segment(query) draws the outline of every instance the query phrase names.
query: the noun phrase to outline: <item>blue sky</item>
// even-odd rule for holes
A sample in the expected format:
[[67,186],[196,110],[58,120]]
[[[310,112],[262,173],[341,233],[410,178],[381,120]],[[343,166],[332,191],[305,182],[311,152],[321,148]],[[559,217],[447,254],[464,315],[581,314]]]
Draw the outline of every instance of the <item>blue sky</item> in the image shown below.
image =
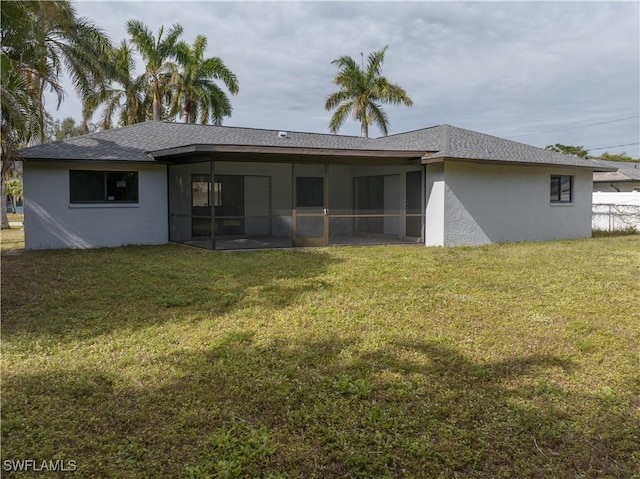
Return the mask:
[[[216,2],[144,2],[86,1],[74,3],[78,14],[94,21],[116,42],[126,37],[125,23],[129,18],[143,21],[155,34],[160,25],[182,24],[187,42],[202,33],[209,39],[208,56],[219,56],[239,78],[240,94],[232,99],[234,114],[224,125],[296,131],[328,132],[330,113],[324,110],[324,100],[334,89],[332,78],[336,70],[330,61],[341,55],[359,56],[389,45],[382,72],[392,81],[402,85],[414,100],[414,107],[385,107],[391,122],[390,134],[441,124],[450,124],[539,146],[557,143],[597,147],[640,157],[640,2]],[[63,106],[53,113],[54,118],[80,117],[80,103],[69,86]],[[348,121],[339,133],[359,135],[359,125]],[[378,128],[371,127],[370,136],[380,136]],[[606,150],[592,150],[593,155]]]

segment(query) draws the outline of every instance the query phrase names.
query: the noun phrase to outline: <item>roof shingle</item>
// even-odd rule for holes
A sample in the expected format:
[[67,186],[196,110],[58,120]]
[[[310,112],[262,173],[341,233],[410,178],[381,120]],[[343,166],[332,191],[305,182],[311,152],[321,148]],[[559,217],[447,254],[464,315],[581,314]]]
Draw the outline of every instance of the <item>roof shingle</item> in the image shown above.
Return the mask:
[[640,181],[640,162],[627,162],[603,160],[599,160],[603,165],[618,169],[617,171],[611,172],[594,173],[594,182],[619,182]]
[[403,152],[422,152],[434,159],[454,158],[459,159],[585,167],[603,171],[612,170],[602,164],[508,140],[448,125],[442,125],[375,139],[340,135],[297,132],[288,132],[284,138],[275,130],[148,121],[117,129],[107,130],[26,148],[20,151],[23,159],[133,161],[148,162],[155,161],[151,153],[195,145],[226,145],[254,147],[258,150],[268,148],[289,148]]

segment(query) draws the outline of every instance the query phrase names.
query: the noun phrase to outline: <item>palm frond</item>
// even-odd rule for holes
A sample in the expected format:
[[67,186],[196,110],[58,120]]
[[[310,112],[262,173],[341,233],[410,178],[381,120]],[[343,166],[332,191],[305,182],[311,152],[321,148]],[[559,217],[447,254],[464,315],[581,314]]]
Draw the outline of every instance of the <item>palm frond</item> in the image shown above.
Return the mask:
[[366,75],[369,81],[373,81],[377,77],[381,76],[381,68],[388,45],[379,51],[370,53],[368,56],[368,59],[366,71]]
[[368,107],[369,111],[368,120],[369,124],[375,123],[379,128],[382,132],[384,136],[387,136],[388,134],[389,121],[386,112],[383,111],[377,103],[371,102]]
[[353,107],[353,103],[344,103],[338,107],[330,119],[329,128],[332,133],[337,133],[344,122],[349,115]]

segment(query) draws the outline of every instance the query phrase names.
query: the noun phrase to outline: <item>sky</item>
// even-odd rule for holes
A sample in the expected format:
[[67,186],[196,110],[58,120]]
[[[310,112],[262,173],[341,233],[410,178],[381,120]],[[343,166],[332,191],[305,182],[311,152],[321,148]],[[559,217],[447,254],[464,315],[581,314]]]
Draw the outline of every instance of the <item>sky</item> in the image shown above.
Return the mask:
[[[337,89],[332,80],[338,69],[330,62],[345,54],[357,59],[388,45],[382,73],[407,91],[414,103],[413,107],[385,106],[390,122],[390,135],[445,123],[541,147],[557,143],[585,147],[593,156],[606,151],[640,157],[640,1],[599,2],[457,2],[414,1],[410,2],[296,2],[138,1],[124,2],[103,0],[74,2],[78,15],[94,21],[115,43],[127,37],[125,24],[128,19],[142,20],[156,35],[159,27],[180,23],[184,28],[183,39],[190,43],[200,33],[208,38],[207,56],[218,56],[239,78],[240,94],[231,97],[233,114],[223,125],[327,133],[331,112],[324,110],[325,97]],[[60,110],[52,112],[54,118],[81,117],[81,105],[70,85]],[[347,120],[339,133],[359,136],[360,128],[356,121]],[[381,136],[381,132],[373,125],[369,136]],[[53,98],[49,109],[55,109]]]

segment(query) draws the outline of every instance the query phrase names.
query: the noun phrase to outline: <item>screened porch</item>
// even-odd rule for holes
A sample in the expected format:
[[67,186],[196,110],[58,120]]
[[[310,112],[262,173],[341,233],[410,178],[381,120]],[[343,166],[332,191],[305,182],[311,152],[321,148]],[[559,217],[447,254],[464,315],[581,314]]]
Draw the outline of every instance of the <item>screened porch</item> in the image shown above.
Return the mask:
[[284,162],[247,162],[215,160],[168,165],[170,241],[215,250],[278,248],[337,245],[424,244],[424,167],[420,165],[309,164]]

